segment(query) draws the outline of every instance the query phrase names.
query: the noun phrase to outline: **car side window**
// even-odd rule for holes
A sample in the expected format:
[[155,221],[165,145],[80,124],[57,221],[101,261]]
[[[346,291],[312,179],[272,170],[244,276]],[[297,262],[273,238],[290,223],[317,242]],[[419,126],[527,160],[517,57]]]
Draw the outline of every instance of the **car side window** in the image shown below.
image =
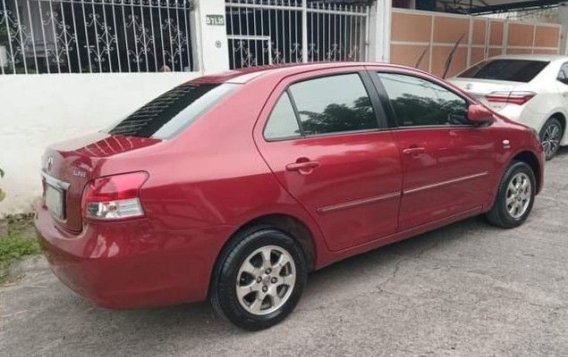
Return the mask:
[[287,92],[284,92],[274,107],[271,113],[264,131],[264,137],[269,140],[274,140],[301,136],[301,133],[295,112]]
[[289,89],[295,102],[304,135],[312,135],[363,130],[378,129],[378,123],[369,96],[361,79],[358,74],[341,74],[307,80],[291,85]]
[[557,79],[562,83],[568,85],[568,63],[564,63],[566,64],[563,64],[559,72]]
[[426,80],[408,75],[387,73],[377,73],[386,91],[400,127],[429,126],[470,125],[467,118],[468,107],[468,103],[465,99],[450,91],[436,84]]

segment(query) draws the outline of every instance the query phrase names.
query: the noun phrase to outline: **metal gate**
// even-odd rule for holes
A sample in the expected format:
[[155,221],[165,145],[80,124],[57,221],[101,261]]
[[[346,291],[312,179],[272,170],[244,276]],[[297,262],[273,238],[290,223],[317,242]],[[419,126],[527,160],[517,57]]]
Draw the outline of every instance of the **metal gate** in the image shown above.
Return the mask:
[[190,15],[193,5],[193,0],[0,0],[0,74],[128,72],[192,71],[193,67]]
[[226,10],[230,65],[231,69],[252,66],[285,63],[302,63],[320,61],[361,61],[367,58],[369,6],[301,0],[226,0]]

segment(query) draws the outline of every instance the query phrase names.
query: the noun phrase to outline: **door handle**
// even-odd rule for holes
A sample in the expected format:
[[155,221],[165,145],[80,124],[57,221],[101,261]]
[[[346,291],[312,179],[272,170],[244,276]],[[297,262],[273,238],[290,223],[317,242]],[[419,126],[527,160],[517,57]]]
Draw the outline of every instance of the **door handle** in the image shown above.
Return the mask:
[[423,147],[410,147],[412,148],[403,149],[403,154],[408,155],[417,155],[422,154],[425,152],[425,148]]
[[298,171],[301,173],[305,174],[309,173],[320,165],[319,162],[315,161],[310,161],[306,159],[298,159],[295,163],[291,163],[286,165],[286,170],[289,171]]

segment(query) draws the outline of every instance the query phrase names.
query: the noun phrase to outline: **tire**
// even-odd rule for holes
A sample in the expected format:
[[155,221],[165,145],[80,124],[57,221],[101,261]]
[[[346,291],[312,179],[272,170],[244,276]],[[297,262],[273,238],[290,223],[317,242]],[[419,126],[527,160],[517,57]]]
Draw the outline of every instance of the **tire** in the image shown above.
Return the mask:
[[562,124],[559,119],[553,117],[548,120],[542,128],[539,134],[541,142],[543,146],[545,153],[545,159],[548,160],[552,159],[556,154],[558,152],[563,135],[563,128]]
[[[307,280],[307,267],[304,253],[294,239],[285,233],[269,226],[257,226],[238,233],[223,251],[214,272],[211,289],[211,303],[216,312],[240,328],[253,331],[268,328],[282,321],[293,311],[301,296]],[[270,255],[270,259],[265,258]]]
[[501,180],[496,198],[493,207],[486,215],[487,220],[494,225],[503,228],[513,228],[521,225],[528,217],[532,209],[536,192],[536,181],[534,173],[531,167],[524,162],[514,161],[507,169]]

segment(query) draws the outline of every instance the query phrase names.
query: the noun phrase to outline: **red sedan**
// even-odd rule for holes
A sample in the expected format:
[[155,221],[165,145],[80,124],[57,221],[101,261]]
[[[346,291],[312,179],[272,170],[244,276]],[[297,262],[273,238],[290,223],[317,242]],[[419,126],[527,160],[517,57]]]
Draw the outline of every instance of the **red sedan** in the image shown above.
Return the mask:
[[309,273],[336,261],[482,213],[492,224],[510,229],[526,221],[543,181],[543,152],[535,131],[497,115],[460,90],[425,73],[404,67],[369,63],[328,63],[240,70],[192,80],[158,97],[106,131],[50,146],[43,157],[44,199],[37,209],[36,223],[39,239],[54,273],[70,288],[102,306],[117,308],[143,307],[211,299],[216,311],[244,329],[268,328],[285,318],[298,303]]

